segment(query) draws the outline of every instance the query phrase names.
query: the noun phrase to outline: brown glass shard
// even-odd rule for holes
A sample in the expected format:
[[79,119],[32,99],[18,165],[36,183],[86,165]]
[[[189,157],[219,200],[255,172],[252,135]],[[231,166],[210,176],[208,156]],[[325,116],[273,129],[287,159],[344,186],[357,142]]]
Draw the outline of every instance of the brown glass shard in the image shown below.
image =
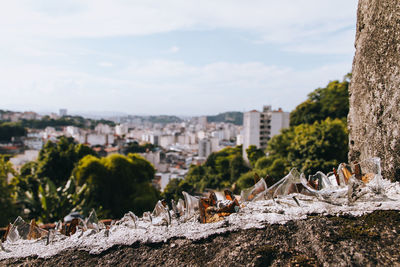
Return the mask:
[[69,224],[68,226],[67,224],[66,233],[64,233],[68,236],[70,236],[76,233],[77,227],[79,223],[79,219],[78,218],[74,218]]
[[333,172],[336,179],[337,185],[340,186],[340,179],[338,174],[335,168],[333,168]]
[[345,179],[346,184],[347,184],[349,180],[352,175],[351,171],[346,167],[343,167],[341,170]]
[[36,223],[35,219],[32,219],[30,223],[30,227],[28,235],[28,240],[37,239],[41,237],[41,235],[39,231],[38,230],[39,227],[38,226]]
[[1,240],[3,242],[5,242],[7,239],[8,234],[12,225],[9,223],[6,230],[4,235],[3,236]]
[[366,184],[370,182],[375,176],[375,174],[373,173],[368,173],[364,175],[363,175],[361,180]]
[[354,166],[354,174],[356,179],[358,180],[362,180],[362,173],[360,164],[356,161],[353,162]]

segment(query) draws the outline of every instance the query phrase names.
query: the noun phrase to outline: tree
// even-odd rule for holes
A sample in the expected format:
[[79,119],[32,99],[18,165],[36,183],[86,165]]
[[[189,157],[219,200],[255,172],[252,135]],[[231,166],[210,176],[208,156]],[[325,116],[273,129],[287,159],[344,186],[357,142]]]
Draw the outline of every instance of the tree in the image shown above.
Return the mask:
[[0,220],[0,226],[5,226],[14,219],[17,213],[16,207],[12,196],[13,192],[12,187],[8,182],[8,178],[10,174],[15,176],[15,171],[14,171],[10,162],[4,157],[0,157],[0,215],[1,213]]
[[130,154],[126,156],[116,154],[100,159],[89,155],[80,160],[77,167],[74,172],[79,190],[82,191],[79,207],[85,212],[87,212],[94,207],[99,215],[108,216],[118,218],[131,209],[135,214],[141,215],[144,211],[153,209],[159,197],[159,193],[151,184],[155,171],[152,165],[143,158],[135,154]]
[[301,124],[284,131],[279,135],[273,137],[270,141],[267,148],[268,156],[271,165],[267,168],[272,175],[278,175],[282,176],[287,173],[294,167],[308,174],[318,171],[329,172],[341,162],[347,161],[348,143],[348,136],[346,123],[339,119],[333,119],[328,118],[320,122],[315,122],[312,124]]
[[80,159],[87,155],[97,155],[92,149],[87,146],[80,144],[76,144],[72,138],[61,137],[57,143],[52,142],[48,141],[40,151],[37,162],[38,162],[38,166],[36,174],[39,179],[42,179],[46,177],[50,179],[55,185],[57,187],[64,185],[68,180],[70,176],[73,169]]
[[187,176],[182,180],[171,180],[165,189],[163,195],[167,200],[174,199],[176,200],[180,197],[182,197],[181,192],[185,191],[192,194],[204,192],[207,189],[221,189],[231,187],[242,174],[248,172],[249,168],[244,161],[242,157],[242,146],[235,147],[227,147],[218,152],[214,152],[209,156],[204,164],[197,166],[192,165],[189,170]]
[[265,154],[262,149],[258,149],[255,145],[251,145],[246,149],[247,157],[254,168],[254,166],[258,159],[264,156],[265,156]]
[[18,123],[6,122],[0,124],[0,142],[9,142],[11,141],[13,137],[18,137],[27,135],[26,134],[26,129],[19,124]]
[[342,82],[336,81],[331,82],[324,88],[318,88],[308,95],[308,99],[296,107],[294,111],[291,112],[290,117],[290,125],[295,126],[303,123],[307,124],[311,124],[315,122],[324,120],[328,117],[332,119],[338,118],[341,119],[347,116],[349,108],[349,96],[348,89],[350,82],[351,74],[347,74],[344,78]]
[[125,154],[134,153],[144,153],[148,151],[153,151],[156,147],[156,146],[150,143],[142,144],[144,145],[139,145],[138,142],[135,141],[130,143],[123,149],[123,153]]

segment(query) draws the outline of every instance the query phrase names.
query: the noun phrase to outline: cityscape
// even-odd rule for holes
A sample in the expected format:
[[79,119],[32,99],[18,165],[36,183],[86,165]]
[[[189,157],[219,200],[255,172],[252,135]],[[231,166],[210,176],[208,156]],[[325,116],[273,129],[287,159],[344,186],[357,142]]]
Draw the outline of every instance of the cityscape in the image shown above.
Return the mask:
[[400,39],[400,0],[271,1],[117,0],[58,1],[50,0],[4,1],[0,9],[0,45],[2,53],[0,65],[0,266],[355,266],[399,266],[400,262]]
[[[10,161],[18,172],[24,164],[37,159],[39,152],[47,141],[56,142],[62,136],[72,138],[77,143],[89,146],[101,156],[107,156],[113,154],[125,154],[129,149],[129,145],[134,143],[140,145],[151,144],[152,146],[139,154],[151,163],[157,171],[153,183],[156,188],[162,191],[172,178],[184,179],[191,165],[202,165],[211,153],[219,151],[227,147],[242,146],[243,156],[249,164],[247,157],[246,149],[252,145],[265,150],[268,142],[273,136],[279,134],[281,129],[289,127],[289,112],[285,112],[280,108],[274,110],[268,105],[262,107],[262,111],[252,110],[242,114],[238,112],[234,116],[242,116],[242,120],[238,120],[234,123],[229,121],[229,112],[227,112],[228,118],[218,122],[208,122],[207,116],[194,117],[182,119],[173,118],[181,122],[153,122],[136,116],[114,117],[109,120],[95,124],[92,128],[69,125],[64,125],[52,127],[48,126],[43,129],[28,128],[26,135],[15,137],[9,142],[1,141],[0,146],[0,152],[12,155]],[[44,116],[57,120],[69,117],[67,109],[60,109],[58,113],[52,113],[48,115],[40,115],[34,112],[24,112],[2,111],[0,118],[0,122],[18,122],[24,120],[42,120]]]

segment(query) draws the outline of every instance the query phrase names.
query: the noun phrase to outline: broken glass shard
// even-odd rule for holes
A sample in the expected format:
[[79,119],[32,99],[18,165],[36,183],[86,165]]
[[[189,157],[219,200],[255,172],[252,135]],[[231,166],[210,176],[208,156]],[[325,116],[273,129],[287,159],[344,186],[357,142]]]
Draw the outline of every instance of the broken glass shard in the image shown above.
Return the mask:
[[242,190],[241,193],[241,201],[255,201],[264,199],[264,197],[267,191],[267,185],[264,179],[265,178],[261,178],[255,185],[247,189]]
[[74,219],[77,218],[84,219],[82,215],[78,212],[71,212],[71,213],[64,217],[64,222],[70,222]]
[[289,174],[276,183],[277,184],[270,187],[272,188],[276,188],[273,193],[273,197],[289,195],[293,193],[303,193],[307,194],[308,193],[301,183],[300,177],[300,173],[296,170],[298,169],[293,168],[289,173]]
[[181,193],[184,195],[185,203],[185,215],[186,219],[189,219],[193,217],[199,213],[199,198],[191,195],[184,191]]
[[18,216],[12,225],[8,234],[7,239],[10,242],[14,242],[20,239],[27,239],[29,233],[30,225],[23,220],[20,216]]
[[171,202],[171,204],[173,212],[175,218],[179,218],[180,217],[180,213],[178,209],[174,199],[172,199]]
[[148,211],[146,212],[144,212],[142,216],[143,220],[147,221],[151,223],[152,221],[152,217],[150,212]]
[[158,201],[152,213],[152,223],[156,225],[165,225],[163,224],[170,225],[171,223],[171,217],[168,206],[165,201],[160,201],[162,200]]
[[130,211],[124,215],[123,218],[122,218],[115,223],[115,225],[122,225],[130,228],[135,229],[137,228],[137,224],[138,218],[133,212]]
[[327,175],[319,171],[317,173],[313,175],[309,175],[308,182],[309,186],[317,190],[320,190],[332,187],[333,185],[330,178],[329,180],[327,176]]
[[376,158],[372,158],[365,160],[361,161],[359,164],[361,171],[361,179],[373,192],[378,193],[383,193],[382,190],[382,178],[381,171],[380,158],[374,157]]
[[185,212],[185,204],[184,200],[180,199],[179,199],[176,206],[181,217],[182,216],[183,216]]
[[335,175],[336,170],[335,168],[334,170],[335,172],[331,172],[326,175],[327,177],[327,178],[332,186],[339,186],[338,181],[339,183],[339,177],[336,177],[336,173]]
[[[319,190],[318,190],[311,186],[308,180],[306,179],[304,174],[302,173],[300,177],[300,181],[301,181],[303,187],[307,190],[307,194],[316,196],[319,199],[328,203],[336,205],[342,205],[346,203],[346,199],[347,189],[346,187],[333,186],[333,185],[329,186],[326,186]],[[317,176],[317,177],[322,175],[323,177],[323,173],[322,173]]]
[[48,236],[47,235],[47,231],[40,228],[39,228],[34,220],[32,220],[30,224],[26,223],[19,215],[10,228],[7,238],[8,242],[14,242],[20,239],[29,240],[33,239],[37,239]]
[[353,174],[351,168],[351,166],[347,164],[343,163],[342,162],[339,166],[337,171],[338,173],[339,178],[340,186],[343,186],[342,187],[347,185],[350,178]]
[[86,217],[85,224],[86,228],[88,229],[92,229],[98,232],[101,230],[106,228],[104,224],[98,220],[97,214],[96,213],[94,209],[93,208],[89,215],[87,219]]
[[355,176],[351,176],[349,180],[348,181],[348,199],[349,203],[352,203],[368,192],[365,190],[363,190],[363,187],[365,187],[365,185],[362,181],[355,178]]

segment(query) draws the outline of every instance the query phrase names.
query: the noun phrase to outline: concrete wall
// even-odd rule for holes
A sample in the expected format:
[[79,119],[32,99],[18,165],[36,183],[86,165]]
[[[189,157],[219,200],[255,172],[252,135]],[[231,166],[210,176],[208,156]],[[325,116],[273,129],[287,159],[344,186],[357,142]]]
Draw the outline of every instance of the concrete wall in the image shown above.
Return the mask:
[[400,56],[400,0],[359,0],[356,39],[356,52],[353,63],[352,78],[350,88],[350,109],[348,118],[349,130],[349,142],[350,146],[349,161],[360,160],[375,156],[382,158],[382,167],[384,178],[400,180]]

